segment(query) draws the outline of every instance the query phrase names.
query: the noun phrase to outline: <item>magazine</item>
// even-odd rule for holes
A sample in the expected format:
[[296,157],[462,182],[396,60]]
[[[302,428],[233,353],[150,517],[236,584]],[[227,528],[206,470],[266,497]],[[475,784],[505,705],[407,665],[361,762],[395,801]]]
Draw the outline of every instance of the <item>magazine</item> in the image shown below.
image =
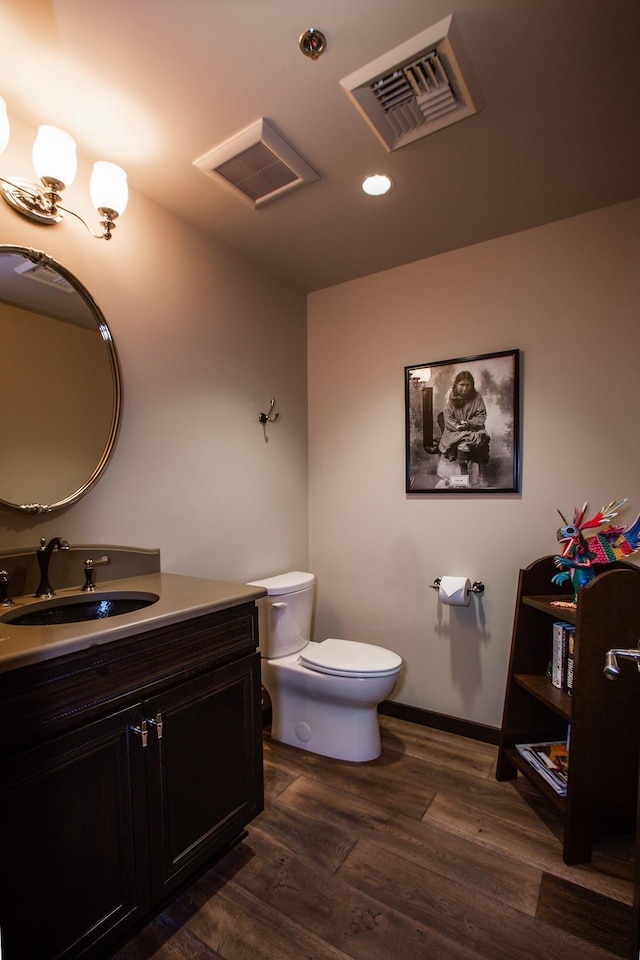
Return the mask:
[[516,744],[516,749],[520,754],[553,788],[560,796],[565,796],[567,791],[569,756],[567,741],[553,741],[536,743]]

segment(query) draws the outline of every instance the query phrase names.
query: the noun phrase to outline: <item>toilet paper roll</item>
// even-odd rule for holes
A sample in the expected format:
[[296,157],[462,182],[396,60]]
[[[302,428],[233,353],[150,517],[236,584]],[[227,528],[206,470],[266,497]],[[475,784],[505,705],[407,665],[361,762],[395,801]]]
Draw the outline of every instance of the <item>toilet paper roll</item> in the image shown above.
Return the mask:
[[449,576],[442,576],[439,588],[439,596],[441,603],[446,605],[463,606],[469,606],[471,595],[471,586],[469,578]]

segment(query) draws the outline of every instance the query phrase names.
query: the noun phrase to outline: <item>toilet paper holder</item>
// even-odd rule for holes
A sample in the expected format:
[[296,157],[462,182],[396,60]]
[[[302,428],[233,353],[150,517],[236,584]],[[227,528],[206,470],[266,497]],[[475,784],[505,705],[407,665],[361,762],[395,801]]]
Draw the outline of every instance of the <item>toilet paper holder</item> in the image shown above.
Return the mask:
[[[475,581],[471,586],[471,592],[477,594],[482,594],[485,589],[484,583],[480,581]],[[441,583],[441,577],[436,577],[431,585],[430,583],[430,587],[436,590],[439,590]]]

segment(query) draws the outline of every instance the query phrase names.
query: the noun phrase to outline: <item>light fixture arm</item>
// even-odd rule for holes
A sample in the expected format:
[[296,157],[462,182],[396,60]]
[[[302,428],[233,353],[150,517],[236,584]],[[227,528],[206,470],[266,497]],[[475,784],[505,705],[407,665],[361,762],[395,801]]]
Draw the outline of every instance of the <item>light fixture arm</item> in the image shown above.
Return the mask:
[[100,208],[99,212],[104,217],[99,221],[104,228],[103,233],[95,233],[81,216],[72,210],[62,205],[58,204],[58,209],[73,216],[83,224],[90,235],[95,238],[100,239],[110,240],[112,236],[112,232],[115,228],[114,220],[119,216],[116,211],[106,208]]
[[7,203],[23,215],[39,223],[48,225],[62,221],[62,211],[76,218],[83,224],[90,235],[95,238],[109,240],[115,227],[114,222],[118,215],[115,210],[108,208],[100,208],[98,212],[103,216],[100,222],[104,229],[102,233],[95,233],[83,218],[74,211],[60,203],[62,197],[58,191],[64,187],[59,181],[50,178],[44,178],[41,185],[17,178],[9,180],[0,176],[0,192]]

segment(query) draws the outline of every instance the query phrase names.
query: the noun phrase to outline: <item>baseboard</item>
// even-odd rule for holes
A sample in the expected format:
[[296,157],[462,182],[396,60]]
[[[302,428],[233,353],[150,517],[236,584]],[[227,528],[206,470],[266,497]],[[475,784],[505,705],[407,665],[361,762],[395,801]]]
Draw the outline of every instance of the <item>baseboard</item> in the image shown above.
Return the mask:
[[499,745],[500,729],[437,713],[420,708],[391,701],[383,701],[378,707],[378,713],[452,733],[482,742]]

